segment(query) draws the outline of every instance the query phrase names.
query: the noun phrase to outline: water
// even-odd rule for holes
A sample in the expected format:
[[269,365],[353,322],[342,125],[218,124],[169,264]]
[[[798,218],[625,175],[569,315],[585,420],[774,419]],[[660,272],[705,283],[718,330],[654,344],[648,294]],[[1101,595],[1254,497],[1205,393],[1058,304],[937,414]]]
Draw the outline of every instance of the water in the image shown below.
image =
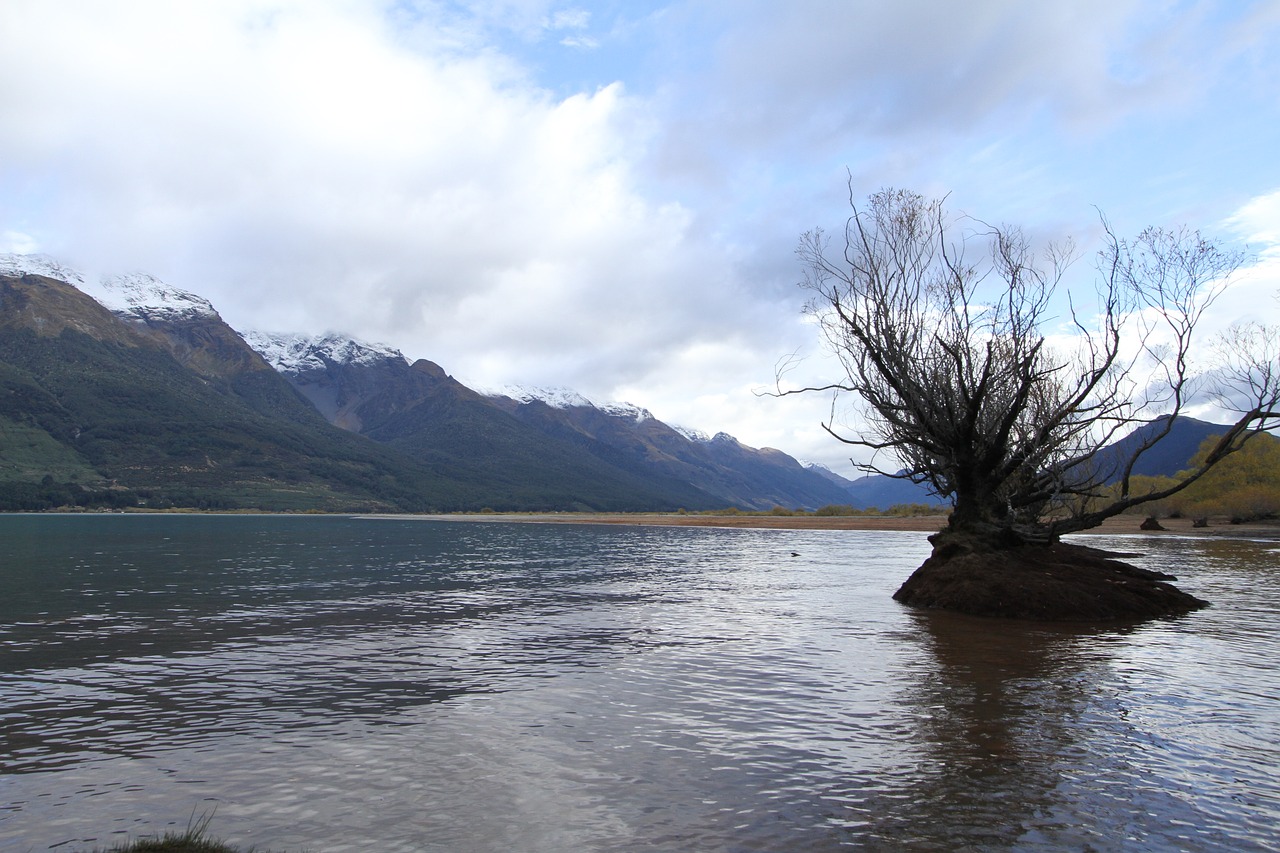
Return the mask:
[[1280,850],[1280,571],[1275,543],[1129,537],[1091,543],[1147,553],[1140,564],[1174,570],[1184,588],[1218,605],[1182,619],[1104,630],[989,622],[901,609],[889,595],[929,551],[923,535],[885,532],[681,529],[288,517],[0,516],[0,851],[86,850],[187,825],[192,815],[213,814],[212,832],[239,845],[290,851],[438,851],[1123,850]]

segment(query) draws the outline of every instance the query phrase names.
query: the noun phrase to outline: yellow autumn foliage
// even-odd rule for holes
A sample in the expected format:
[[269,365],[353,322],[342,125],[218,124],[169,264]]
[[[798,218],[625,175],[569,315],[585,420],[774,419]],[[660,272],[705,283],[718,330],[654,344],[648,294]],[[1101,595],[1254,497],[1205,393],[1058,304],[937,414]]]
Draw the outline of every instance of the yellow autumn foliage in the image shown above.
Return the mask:
[[[1199,480],[1181,492],[1163,501],[1142,507],[1143,513],[1187,517],[1226,516],[1235,521],[1247,521],[1280,515],[1280,439],[1264,432],[1249,440],[1241,450],[1223,460]],[[1134,477],[1133,491],[1138,492],[1173,482],[1172,478],[1154,477]],[[1205,441],[1191,463],[1192,468],[1203,459],[1217,440],[1211,437]]]

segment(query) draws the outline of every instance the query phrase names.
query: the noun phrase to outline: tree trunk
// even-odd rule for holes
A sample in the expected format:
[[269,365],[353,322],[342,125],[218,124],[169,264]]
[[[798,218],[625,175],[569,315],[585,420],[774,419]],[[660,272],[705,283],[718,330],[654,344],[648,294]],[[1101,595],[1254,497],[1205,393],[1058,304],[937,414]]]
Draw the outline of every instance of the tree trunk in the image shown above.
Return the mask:
[[989,536],[1006,527],[1007,514],[1006,509],[996,498],[995,491],[989,483],[978,481],[973,478],[967,478],[968,481],[958,486],[953,496],[953,510],[949,516],[949,531],[954,533],[978,536]]
[[1024,545],[1047,545],[1057,540],[1045,527],[1033,524],[1019,524],[1018,519],[998,497],[997,491],[990,482],[971,483],[965,490],[957,490],[953,496],[954,508],[948,519],[948,526],[934,538],[935,550],[950,543],[962,542],[966,550],[993,551]]

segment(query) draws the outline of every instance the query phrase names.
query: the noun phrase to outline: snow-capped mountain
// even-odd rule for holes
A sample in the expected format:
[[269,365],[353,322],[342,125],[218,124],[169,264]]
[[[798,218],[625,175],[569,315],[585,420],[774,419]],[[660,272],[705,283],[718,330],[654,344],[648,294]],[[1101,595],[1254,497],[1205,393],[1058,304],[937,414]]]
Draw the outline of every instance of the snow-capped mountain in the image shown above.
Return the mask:
[[202,297],[170,285],[147,273],[133,273],[104,276],[95,286],[87,284],[80,288],[118,316],[145,322],[156,321],[167,322],[218,318],[218,314],[211,303]]
[[245,339],[333,424],[417,455],[434,456],[451,447],[515,482],[548,476],[546,471],[571,469],[580,483],[591,482],[593,488],[626,482],[624,489],[651,494],[685,507],[737,505],[768,508],[776,504],[816,506],[834,501],[841,493],[817,477],[808,475],[794,460],[778,451],[749,449],[724,432],[711,437],[694,430],[677,431],[635,404],[599,400],[563,387],[512,385],[472,389],[451,378],[437,365],[423,359],[410,365],[398,350],[337,335],[309,337],[248,332]]
[[[0,255],[0,286],[20,296],[3,304],[26,307],[3,316],[10,327],[44,335],[52,348],[63,344],[48,337],[66,328],[113,346],[90,350],[104,360],[100,374],[127,376],[143,400],[164,399],[173,387],[188,395],[160,408],[119,406],[120,393],[93,406],[137,418],[137,425],[110,433],[128,439],[152,435],[172,420],[184,434],[198,434],[182,401],[200,399],[205,421],[223,423],[213,413],[259,418],[242,436],[254,447],[261,430],[316,430],[336,426],[373,444],[353,444],[350,435],[289,439],[263,455],[261,471],[249,457],[236,456],[233,463],[258,478],[254,490],[277,475],[274,462],[313,444],[373,455],[356,466],[315,460],[315,476],[339,478],[326,488],[369,490],[381,500],[386,473],[362,477],[385,463],[424,475],[439,506],[557,509],[622,509],[819,506],[839,498],[839,491],[779,451],[747,448],[727,434],[674,429],[635,404],[598,400],[565,388],[510,386],[478,392],[461,384],[429,360],[408,361],[397,349],[336,334],[296,335],[236,331],[226,324],[208,300],[146,274],[88,276],[45,256]],[[221,437],[194,446],[176,439],[171,454],[183,472],[197,463],[215,473],[232,458],[221,459],[219,449],[241,438]],[[423,505],[424,496],[406,493],[395,499],[404,507]],[[130,445],[124,454],[148,458],[149,450]],[[173,357],[169,362],[144,353],[158,349]],[[312,477],[288,463],[289,477]],[[93,423],[91,411],[78,414],[76,423]],[[152,389],[149,371],[165,377]],[[51,281],[21,280],[32,273]],[[81,346],[72,336],[67,347]]]
[[150,274],[139,272],[109,275],[96,278],[90,277],[43,254],[0,254],[0,275],[36,274],[71,284],[120,317],[145,322],[154,320],[169,322],[185,319],[217,318],[218,314],[209,301],[197,295],[168,284]]
[[671,425],[674,430],[692,442],[702,444],[710,443],[712,440],[712,436],[700,430],[685,427],[677,425]]
[[634,475],[660,479],[667,483],[693,484],[722,504],[768,509],[776,505],[814,507],[838,501],[843,495],[838,488],[801,468],[795,460],[778,450],[748,448],[724,431],[711,436],[700,431],[671,427],[640,407],[623,403],[601,403],[566,389],[517,386],[481,392],[499,408],[556,440],[567,442]]
[[81,287],[85,282],[84,276],[80,272],[62,264],[47,255],[35,254],[0,253],[0,275],[17,276],[31,274],[40,275]]
[[309,336],[249,331],[242,334],[248,345],[257,352],[328,420],[341,428],[363,433],[393,413],[411,405],[425,394],[423,384],[445,376],[439,367],[425,361],[412,366],[398,349],[382,344],[371,344],[333,333]]
[[325,369],[337,365],[362,364],[371,365],[390,360],[407,365],[407,359],[398,349],[382,344],[371,344],[333,333],[310,336],[273,333],[250,330],[241,333],[247,343],[278,371],[287,375]]
[[634,419],[637,422],[653,419],[653,414],[646,409],[627,402],[601,401],[587,397],[571,389],[556,387],[543,387],[512,385],[506,385],[493,388],[477,388],[477,393],[494,398],[504,397],[522,404],[541,402],[555,409],[592,408],[610,416]]

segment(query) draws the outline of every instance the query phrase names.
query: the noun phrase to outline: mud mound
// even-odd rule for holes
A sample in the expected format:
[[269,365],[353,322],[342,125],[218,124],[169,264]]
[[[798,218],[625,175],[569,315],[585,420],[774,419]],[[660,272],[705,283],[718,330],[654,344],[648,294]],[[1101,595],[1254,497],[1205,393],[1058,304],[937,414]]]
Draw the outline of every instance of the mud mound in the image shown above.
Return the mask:
[[933,553],[894,594],[895,600],[908,605],[949,610],[978,616],[1054,621],[1130,621],[1186,613],[1208,605],[1168,583],[1174,576],[1137,568],[1116,559],[1119,555],[1072,544],[1022,545],[1004,548],[989,547],[981,543],[937,536]]

